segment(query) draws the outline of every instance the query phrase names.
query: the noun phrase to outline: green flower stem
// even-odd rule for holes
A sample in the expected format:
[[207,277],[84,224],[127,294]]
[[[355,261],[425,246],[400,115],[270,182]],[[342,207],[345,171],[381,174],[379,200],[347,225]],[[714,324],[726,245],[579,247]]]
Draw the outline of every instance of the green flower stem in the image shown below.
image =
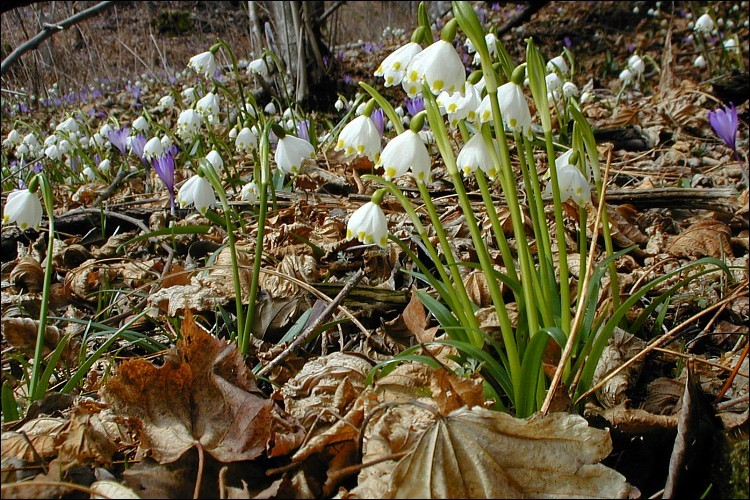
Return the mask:
[[49,379],[40,378],[44,344],[49,307],[49,301],[53,268],[54,234],[55,229],[54,200],[51,186],[44,174],[37,174],[48,219],[48,240],[42,296],[36,343],[29,388],[29,398],[31,403],[43,398],[49,383]]
[[[490,192],[488,183],[483,171],[478,170],[475,174],[485,207],[492,226],[496,242],[500,251],[508,274],[518,281],[518,276],[514,260],[506,238],[493,200]],[[462,119],[458,124],[465,144],[471,138],[464,121]],[[495,147],[491,142],[488,147]]]
[[558,295],[551,255],[551,244],[542,198],[541,187],[535,165],[533,154],[533,149],[528,138],[522,136],[519,132],[515,130],[514,139],[519,149],[519,161],[524,178],[525,186],[532,191],[528,197],[532,223],[536,240],[537,256],[539,264],[539,270],[535,276],[535,285],[539,287],[537,295],[544,324],[549,326],[554,325],[554,317],[552,304],[553,299]]
[[562,211],[562,204],[555,161],[555,154],[551,129],[544,130],[553,196],[553,204],[555,219],[559,269],[560,279],[560,303],[561,327],[567,336],[570,332],[571,318],[570,305],[569,271],[567,257],[564,222]]
[[[500,158],[497,157],[497,153],[494,147],[489,148],[493,163],[498,166],[499,178],[506,198],[515,237],[521,276],[521,283],[523,290],[528,320],[529,331],[530,335],[536,334],[539,328],[536,302],[533,291],[533,280],[530,251],[526,244],[527,238],[515,184],[507,141],[496,92],[491,92],[490,98],[495,130],[500,151]],[[489,127],[483,127],[483,135],[486,143],[492,144]]]
[[[451,296],[444,298],[452,311],[462,311],[455,289],[451,284],[451,280],[434,246],[428,236],[427,232],[413,206],[411,202],[396,185],[377,176],[371,175],[363,175],[362,180],[372,180],[383,184],[388,190],[399,202],[405,210],[410,218],[414,227],[425,246],[430,257],[434,262],[442,281],[446,285],[446,289]],[[468,324],[464,321],[461,321],[462,324]]]
[[445,165],[455,187],[460,205],[473,240],[481,266],[487,277],[487,283],[500,324],[503,339],[508,358],[509,370],[514,391],[514,395],[508,395],[515,400],[520,391],[520,383],[521,369],[520,358],[513,330],[497,280],[493,278],[494,266],[483,240],[470,203],[457,167],[455,157],[447,133],[443,119],[440,113],[434,96],[427,86],[423,83],[423,94],[429,122]]
[[226,51],[229,55],[233,68],[238,87],[238,91],[240,98],[241,104],[239,107],[239,111],[242,116],[250,114],[246,111],[245,105],[244,88],[240,77],[238,63],[236,58],[231,48],[224,40],[220,39],[219,43]]
[[236,246],[236,242],[234,232],[234,226],[231,220],[231,214],[232,210],[229,205],[222,183],[212,164],[203,157],[199,163],[218,196],[223,209],[228,239],[234,284],[237,324],[237,335],[238,343],[244,336],[244,311],[241,294],[242,288],[239,273],[239,264],[237,259]]
[[470,327],[469,334],[472,344],[479,347],[483,344],[483,340],[479,334],[479,325],[474,312],[474,308],[466,290],[458,265],[453,254],[453,251],[445,233],[443,226],[426,185],[423,181],[418,180],[417,183],[421,196],[431,220],[453,279],[454,287],[458,296],[459,309],[465,317],[466,322],[462,322],[462,324]]
[[396,113],[392,105],[385,99],[371,86],[364,82],[359,82],[359,85],[373,98],[393,124],[394,128],[399,135],[404,131],[403,123]]
[[271,179],[270,162],[270,148],[269,135],[272,123],[268,121],[265,125],[261,139],[260,148],[261,171],[259,187],[259,210],[257,234],[251,281],[249,302],[245,321],[244,332],[245,336],[241,339],[240,350],[243,355],[248,352],[251,329],[251,323],[255,319],[256,304],[259,286],[259,278],[262,261],[263,245],[268,204],[268,192]]

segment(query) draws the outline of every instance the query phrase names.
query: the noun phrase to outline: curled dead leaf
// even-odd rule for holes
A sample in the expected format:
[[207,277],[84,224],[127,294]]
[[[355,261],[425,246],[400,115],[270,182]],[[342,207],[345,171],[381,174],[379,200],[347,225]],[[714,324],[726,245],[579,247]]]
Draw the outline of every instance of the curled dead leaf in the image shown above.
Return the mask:
[[34,293],[38,293],[42,291],[44,283],[44,270],[36,259],[27,256],[21,258],[10,273],[10,282],[24,292]]
[[696,258],[705,256],[709,256],[718,258],[733,257],[733,252],[731,244],[731,229],[723,222],[711,219],[699,221],[693,224],[681,234],[672,239],[667,251],[675,256]]

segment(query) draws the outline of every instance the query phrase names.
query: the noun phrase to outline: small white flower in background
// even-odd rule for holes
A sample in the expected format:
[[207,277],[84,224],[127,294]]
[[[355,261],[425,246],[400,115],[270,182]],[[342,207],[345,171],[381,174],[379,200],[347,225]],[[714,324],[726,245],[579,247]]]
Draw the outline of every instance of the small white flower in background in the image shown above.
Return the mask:
[[491,104],[489,95],[485,95],[480,104],[477,108],[476,113],[478,119],[480,123],[486,123],[492,119],[492,115]]
[[238,152],[248,153],[256,148],[257,141],[257,137],[250,128],[245,127],[237,133],[235,141],[235,147]]
[[73,133],[78,132],[79,128],[77,121],[74,118],[70,117],[64,121],[57,126],[55,130],[65,132],[69,134]]
[[171,137],[167,135],[165,135],[161,137],[160,141],[165,152],[168,149],[173,145],[173,141]]
[[29,154],[30,150],[28,145],[24,143],[21,143],[16,149],[16,155],[18,156],[22,156],[28,154]]
[[707,63],[707,62],[703,55],[699,55],[693,62],[693,66],[698,68],[702,68],[706,67]]
[[267,79],[270,73],[269,68],[265,61],[261,58],[251,61],[248,65],[247,74],[255,74]]
[[288,134],[283,138],[279,139],[275,155],[275,160],[278,166],[284,173],[291,174],[295,174],[300,171],[304,158],[315,158],[315,151],[313,146],[306,140]]
[[239,132],[237,127],[235,126],[230,130],[228,134],[229,138],[233,140],[237,138],[238,132]]
[[374,243],[384,248],[386,247],[388,231],[386,218],[381,207],[371,201],[364,204],[353,213],[347,224],[347,239],[356,238],[366,244],[370,244]]
[[363,102],[359,104],[355,111],[355,115],[358,116],[362,115],[363,114],[365,109],[366,109],[366,104],[367,103]]
[[201,116],[198,112],[192,109],[186,109],[180,113],[177,122],[176,132],[179,137],[187,141],[191,141],[197,135],[202,122]]
[[223,160],[218,152],[213,150],[206,155],[206,159],[211,163],[217,173],[223,172],[224,164]]
[[421,92],[422,81],[426,82],[433,94],[437,95],[444,90],[451,93],[463,88],[466,78],[466,71],[457,52],[451,43],[440,39],[414,56],[408,64],[404,78],[401,85],[411,99]]
[[725,50],[730,51],[735,50],[739,50],[739,47],[736,38],[732,37],[734,38],[730,38],[723,42],[723,47],[724,45]]
[[290,119],[289,119],[284,122],[284,123],[286,130],[290,131],[294,131],[296,128],[296,126],[294,120]]
[[7,138],[3,141],[2,146],[9,148],[14,147],[18,147],[23,142],[23,138],[19,132],[15,129],[12,129],[8,134]]
[[109,145],[108,141],[102,137],[100,133],[96,132],[92,137],[92,141],[97,147],[101,148],[105,147]]
[[276,114],[276,107],[274,103],[273,102],[269,102],[264,108],[264,112],[267,114],[271,115]]
[[161,156],[164,152],[164,147],[159,137],[153,137],[146,143],[143,150],[144,158],[148,160]]
[[517,130],[530,137],[531,135],[531,117],[529,108],[521,87],[511,81],[499,87],[497,92],[499,105],[503,120],[508,127],[513,131]]
[[107,173],[110,171],[111,167],[111,163],[109,159],[104,159],[99,163],[98,167],[99,171],[103,173]]
[[[434,134],[431,130],[421,130],[418,134],[420,138],[424,144],[435,144],[436,140]],[[426,173],[426,177],[421,177],[417,171],[412,168],[412,174],[418,179],[426,181],[424,182],[429,182],[431,173],[430,169]]]
[[478,133],[472,136],[462,148],[457,157],[456,162],[458,169],[462,171],[464,176],[468,176],[479,168],[492,180],[496,177],[497,173],[491,159],[489,151],[481,134]]
[[99,134],[104,138],[107,138],[109,134],[112,130],[112,126],[108,123],[106,123],[101,126],[99,130]]
[[548,91],[553,91],[561,88],[562,82],[559,76],[555,73],[549,73],[545,78]]
[[571,82],[565,82],[562,87],[562,91],[564,98],[568,99],[573,96],[578,96],[579,90],[575,84]]
[[256,182],[252,181],[244,185],[241,190],[241,199],[246,202],[253,203],[257,201],[259,197],[259,187]]
[[[570,165],[566,165],[558,169],[557,174],[560,191],[561,201],[572,200],[578,204],[584,206],[591,201],[591,191],[589,183],[583,174],[576,166]],[[552,193],[551,182],[546,189],[547,195]]]
[[45,138],[44,143],[44,147],[52,145],[57,144],[59,138],[55,135],[50,135]]
[[204,97],[197,101],[195,108],[204,118],[211,119],[217,116],[219,112],[219,97],[212,92],[208,92]]
[[191,204],[193,204],[198,212],[204,216],[208,208],[212,207],[216,204],[215,193],[209,181],[199,175],[195,175],[182,185],[176,197],[176,202],[179,204],[180,208],[184,208]]
[[631,82],[633,80],[633,76],[634,76],[630,69],[626,68],[626,69],[622,70],[618,78],[624,83],[622,84],[627,84]]
[[198,73],[202,74],[208,78],[212,78],[218,68],[215,57],[210,51],[207,51],[191,57],[189,61],[188,66]]
[[83,175],[90,181],[94,181],[96,178],[96,174],[94,170],[89,166],[87,166],[83,171]]
[[[497,54],[497,39],[494,33],[489,33],[485,35],[485,41],[491,61]],[[481,64],[481,60],[480,53],[476,52],[473,59],[473,65],[477,65]]]
[[334,106],[336,110],[340,112],[341,111],[345,108],[345,104],[340,98],[335,102]]
[[422,49],[420,45],[414,42],[409,42],[398,49],[386,57],[374,73],[376,77],[384,77],[385,81],[384,85],[387,87],[400,84],[406,73],[406,69],[409,63],[416,54],[420,53]]
[[30,133],[23,137],[23,143],[27,145],[30,149],[37,149],[41,147],[40,141],[39,140],[37,136],[33,133]]
[[706,34],[710,34],[714,30],[715,26],[713,20],[710,15],[706,13],[699,17],[695,22],[693,29]]
[[146,132],[149,128],[149,124],[145,117],[141,116],[140,116],[136,119],[135,119],[132,125],[135,130],[141,132]]
[[293,115],[291,108],[287,108],[283,111],[282,115],[282,119],[286,120],[290,120],[292,117],[292,113]]
[[71,149],[71,145],[69,141],[65,139],[61,139],[57,145],[60,154],[67,154],[69,153]]
[[418,180],[426,182],[429,178],[431,162],[429,154],[424,143],[421,139],[418,134],[409,129],[407,129],[389,142],[384,148],[380,157],[380,160],[376,166],[383,166],[385,171],[383,175],[385,180],[390,180],[406,173],[411,168],[414,175]]
[[42,213],[42,206],[38,196],[27,189],[21,189],[9,193],[3,214],[3,224],[15,222],[20,228],[24,230],[29,227],[38,228],[41,221]]
[[337,143],[334,150],[339,151],[343,150],[346,155],[366,156],[373,162],[378,162],[381,150],[381,143],[379,134],[377,128],[372,120],[369,116],[360,115],[346,125],[340,133]]
[[644,73],[645,68],[645,64],[641,57],[635,54],[628,59],[627,64],[628,68],[631,70],[634,75],[638,76]]
[[564,57],[562,55],[558,55],[549,61],[546,66],[547,73],[552,73],[556,70],[560,72],[563,75],[567,75],[569,71],[567,64]]
[[53,160],[59,160],[61,157],[61,153],[58,148],[56,144],[52,144],[45,149],[45,156]]
[[189,87],[185,89],[180,93],[185,104],[190,105],[198,99],[198,96],[196,91],[193,87]]
[[175,103],[174,98],[174,97],[170,95],[166,95],[162,97],[161,97],[158,103],[158,107],[165,110],[173,108]]

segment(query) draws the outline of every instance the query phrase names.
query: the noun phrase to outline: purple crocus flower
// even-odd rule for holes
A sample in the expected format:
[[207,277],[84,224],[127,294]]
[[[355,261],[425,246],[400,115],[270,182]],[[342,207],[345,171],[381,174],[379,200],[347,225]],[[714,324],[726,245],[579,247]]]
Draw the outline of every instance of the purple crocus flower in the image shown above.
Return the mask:
[[723,110],[719,108],[713,111],[709,111],[708,115],[709,121],[716,134],[723,140],[725,144],[733,150],[736,150],[736,136],[738,128],[738,115],[736,109],[731,102],[730,105]]
[[300,138],[310,142],[309,131],[309,120],[297,122],[297,136]]
[[167,189],[170,201],[170,205],[172,214],[175,214],[175,194],[174,190],[175,178],[175,169],[174,154],[175,148],[170,147],[161,155],[153,159],[152,164],[154,169]]
[[363,50],[364,48],[365,53],[369,53],[373,51],[374,47],[374,44],[370,42],[366,42],[364,45]]
[[344,83],[347,85],[349,85],[353,83],[353,78],[348,74],[344,74],[342,78]]
[[746,184],[750,187],[750,177],[747,170],[746,162],[743,161],[736,147],[736,137],[739,123],[737,110],[731,102],[729,107],[727,106],[723,109],[718,108],[713,111],[709,111],[709,121],[715,132],[727,146],[731,148],[738,163]]
[[147,140],[144,134],[139,134],[130,138],[130,148],[133,153],[139,158],[140,158],[144,165],[149,166],[148,161],[144,157],[144,148]]
[[405,105],[407,110],[412,117],[421,111],[425,110],[423,98],[420,96],[413,99],[405,99]]
[[125,126],[118,130],[110,130],[108,134],[108,139],[112,145],[116,147],[120,152],[124,156],[127,150],[127,140],[130,133],[130,127]]
[[370,117],[376,127],[378,131],[381,138],[384,132],[385,120],[384,110],[378,108],[371,113]]

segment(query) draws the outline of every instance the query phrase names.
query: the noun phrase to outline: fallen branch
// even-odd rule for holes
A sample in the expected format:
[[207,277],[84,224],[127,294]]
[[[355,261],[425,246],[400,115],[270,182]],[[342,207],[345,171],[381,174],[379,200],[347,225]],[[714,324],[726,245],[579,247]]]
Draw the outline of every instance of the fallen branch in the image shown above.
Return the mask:
[[103,1],[92,7],[74,15],[56,24],[45,23],[41,32],[31,39],[16,48],[3,60],[0,66],[0,74],[4,74],[7,68],[17,59],[25,53],[38,47],[42,42],[56,33],[72,26],[84,20],[97,14],[104,9],[112,5],[114,1]]

